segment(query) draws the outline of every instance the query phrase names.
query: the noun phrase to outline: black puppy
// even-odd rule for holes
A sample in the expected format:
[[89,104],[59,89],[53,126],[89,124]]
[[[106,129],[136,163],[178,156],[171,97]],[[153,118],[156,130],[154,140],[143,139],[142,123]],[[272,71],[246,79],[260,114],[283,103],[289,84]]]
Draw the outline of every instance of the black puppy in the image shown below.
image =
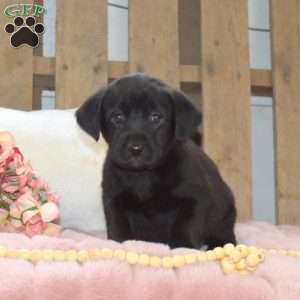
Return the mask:
[[184,94],[171,88],[157,79],[140,74],[126,76],[113,82],[88,99],[76,113],[77,121],[81,128],[97,140],[101,131],[109,146],[103,172],[103,199],[108,237],[120,242],[131,239],[165,243],[172,247],[187,247],[198,248],[205,244],[211,249],[229,242],[236,243],[233,230],[236,214],[233,196],[229,188],[222,179],[214,163],[190,138],[200,123],[201,116]]

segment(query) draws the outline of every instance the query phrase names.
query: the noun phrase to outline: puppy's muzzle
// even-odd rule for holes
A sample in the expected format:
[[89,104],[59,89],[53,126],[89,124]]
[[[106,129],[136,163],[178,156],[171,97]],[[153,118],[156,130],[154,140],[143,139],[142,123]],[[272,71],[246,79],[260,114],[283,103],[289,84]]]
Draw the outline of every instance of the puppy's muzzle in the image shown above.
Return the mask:
[[127,147],[128,147],[128,149],[132,155],[137,156],[141,154],[142,153],[144,149],[144,145],[139,143],[129,143]]
[[137,134],[132,135],[128,136],[127,143],[127,149],[130,154],[134,156],[138,156],[142,154],[145,148],[145,138],[143,135]]

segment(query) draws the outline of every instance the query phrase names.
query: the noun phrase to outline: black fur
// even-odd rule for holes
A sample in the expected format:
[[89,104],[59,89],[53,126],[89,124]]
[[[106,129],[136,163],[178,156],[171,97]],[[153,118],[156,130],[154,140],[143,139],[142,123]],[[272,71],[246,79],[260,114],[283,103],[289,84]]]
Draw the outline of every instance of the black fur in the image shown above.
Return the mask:
[[173,89],[157,79],[140,74],[126,76],[115,81],[87,100],[76,113],[78,123],[83,129],[97,140],[101,131],[109,146],[103,172],[103,200],[108,234],[108,238],[121,242],[131,239],[165,243],[173,247],[184,247],[199,248],[206,243],[210,249],[228,242],[235,243],[235,237],[233,231],[236,213],[232,192],[222,179],[214,163],[191,139],[201,121],[201,115],[182,92]]

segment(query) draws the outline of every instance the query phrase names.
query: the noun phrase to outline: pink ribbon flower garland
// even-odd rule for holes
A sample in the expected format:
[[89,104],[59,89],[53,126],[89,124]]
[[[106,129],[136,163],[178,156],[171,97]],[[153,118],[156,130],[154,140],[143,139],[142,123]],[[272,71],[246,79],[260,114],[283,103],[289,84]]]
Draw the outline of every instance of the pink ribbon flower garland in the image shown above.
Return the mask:
[[60,231],[60,227],[52,222],[59,218],[58,199],[56,194],[50,191],[46,182],[37,176],[36,172],[32,168],[30,164],[25,160],[19,149],[15,145],[14,137],[9,133],[0,131],[0,231],[17,232],[21,232],[31,236],[44,233],[44,234],[57,235]]

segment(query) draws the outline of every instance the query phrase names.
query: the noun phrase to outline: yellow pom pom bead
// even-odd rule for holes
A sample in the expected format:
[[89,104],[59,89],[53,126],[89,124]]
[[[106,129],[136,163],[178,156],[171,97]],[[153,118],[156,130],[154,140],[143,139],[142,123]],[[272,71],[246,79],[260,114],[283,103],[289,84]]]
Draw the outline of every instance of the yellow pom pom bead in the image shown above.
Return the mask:
[[151,256],[150,259],[150,266],[158,268],[159,267],[161,267],[162,261],[161,263],[161,258],[157,256]]
[[114,256],[113,254],[114,258],[115,258],[119,260],[124,260],[126,258],[126,254],[124,250],[122,249],[118,249],[114,251]]
[[241,257],[241,254],[239,250],[235,249],[231,252],[230,256],[229,256],[232,261],[232,262],[236,263],[240,261]]
[[88,254],[90,259],[97,259],[98,257],[98,249],[90,249],[89,251],[88,249]]
[[107,248],[104,248],[100,251],[102,251],[102,257],[106,259],[111,259],[113,256],[113,251],[111,249]]
[[19,255],[21,259],[22,258],[26,260],[29,259],[30,255],[30,251],[26,249],[22,249],[19,251]]
[[77,251],[73,250],[68,250],[65,254],[65,256],[66,260],[71,261],[77,261],[78,255],[77,256]]
[[53,250],[47,249],[43,250],[42,251],[42,256],[44,260],[49,261],[53,260],[54,254]]
[[5,257],[7,253],[7,248],[2,246],[0,246],[0,257]]
[[247,266],[251,267],[249,268],[254,268],[258,265],[259,261],[259,259],[258,255],[254,254],[248,254],[250,255],[246,258],[246,262]]
[[206,252],[202,251],[199,251],[197,254],[197,258],[199,262],[203,262],[207,261],[207,256]]
[[246,261],[244,258],[242,259],[237,263],[236,264],[236,269],[240,271],[242,270],[246,270],[247,266]]
[[53,259],[57,261],[63,261],[65,258],[65,252],[61,250],[54,250]]
[[233,263],[228,259],[224,258],[221,262],[222,270],[223,268],[224,273],[231,273],[235,271],[236,269],[235,264]]
[[249,254],[253,254],[257,255],[260,251],[257,247],[253,246],[249,246],[248,249]]
[[41,250],[32,250],[30,253],[29,259],[33,262],[37,262],[41,260],[42,258],[42,254]]
[[126,258],[129,264],[133,265],[137,263],[138,261],[139,256],[138,255],[136,252],[128,251],[130,252],[127,252]]
[[18,250],[17,250],[13,248],[8,248],[7,251],[6,256],[10,258],[14,258],[18,256]]
[[185,265],[185,261],[184,256],[180,255],[177,255],[173,256],[173,262],[174,266],[178,268],[183,266]]
[[162,260],[162,266],[166,268],[172,268],[174,267],[174,263],[172,257],[164,257]]
[[96,249],[95,252],[95,256],[98,260],[99,259],[103,257],[102,254],[102,249]]
[[224,258],[225,254],[225,252],[223,248],[221,247],[215,247],[213,251],[216,257],[216,259],[220,260],[220,259]]
[[243,258],[247,257],[248,253],[249,255],[248,247],[242,244],[241,244],[237,246],[236,245],[236,249],[240,252],[241,257]]
[[77,260],[81,263],[87,262],[89,260],[89,256],[88,251],[84,250],[82,250],[78,252],[77,255]]
[[196,254],[192,253],[191,253],[189,254],[188,254],[184,256],[186,264],[193,264],[197,261],[197,257]]
[[231,256],[230,255],[235,248],[235,247],[232,243],[228,243],[224,245],[224,251],[225,255]]
[[207,252],[206,250],[207,260],[211,261],[216,260],[216,256],[214,252],[212,250],[208,250]]
[[147,266],[150,264],[150,258],[149,256],[145,254],[141,254],[138,259],[138,262],[140,265]]
[[298,251],[292,250],[288,250],[287,253],[288,256],[296,256],[296,252]]

